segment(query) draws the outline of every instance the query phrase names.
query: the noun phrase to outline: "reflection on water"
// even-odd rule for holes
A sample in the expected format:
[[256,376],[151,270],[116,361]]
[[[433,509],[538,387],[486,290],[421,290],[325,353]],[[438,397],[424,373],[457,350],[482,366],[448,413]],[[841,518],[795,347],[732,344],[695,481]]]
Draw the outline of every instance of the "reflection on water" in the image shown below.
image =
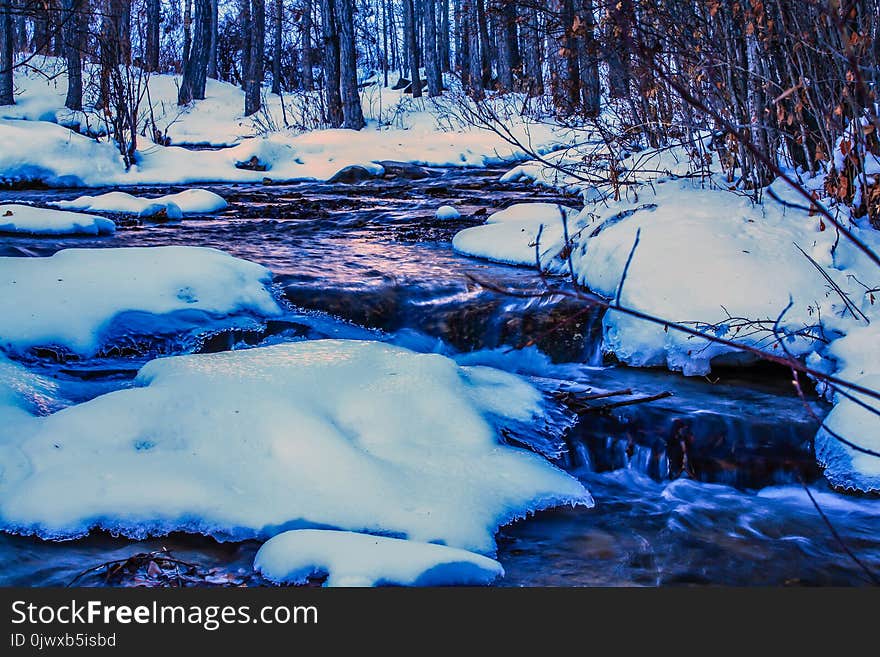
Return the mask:
[[[558,509],[504,527],[499,534],[499,557],[508,573],[501,585],[863,584],[863,574],[845,555],[797,481],[805,479],[844,541],[871,567],[880,572],[880,500],[847,498],[826,489],[812,459],[814,424],[790,390],[771,375],[759,373],[744,383],[727,372],[715,383],[658,372],[600,366],[601,317],[591,309],[561,298],[515,299],[486,290],[479,281],[526,291],[536,288],[535,276],[527,270],[482,262],[455,254],[448,243],[457,230],[483,221],[485,212],[518,201],[553,200],[552,193],[514,185],[500,185],[482,174],[458,172],[418,182],[374,182],[354,187],[311,184],[213,188],[232,201],[222,216],[191,219],[178,225],[126,228],[107,238],[54,238],[0,237],[0,255],[46,256],[62,248],[178,244],[211,246],[266,265],[275,272],[280,293],[293,305],[287,316],[264,327],[245,326],[196,339],[171,336],[149,354],[112,350],[102,358],[80,363],[43,362],[37,365],[62,379],[63,403],[75,403],[127,385],[142,362],[155,354],[197,350],[216,351],[287,340],[332,337],[389,340],[413,349],[445,351],[464,364],[487,364],[532,376],[546,390],[590,391],[632,389],[635,394],[674,393],[672,397],[607,413],[584,412],[570,435],[560,465],[583,479],[598,503],[594,509]],[[62,585],[96,564],[166,547],[181,559],[207,568],[220,567],[255,584],[263,583],[249,572],[258,543],[220,544],[208,538],[179,535],[137,542],[99,534],[80,540],[53,544],[30,538],[0,535],[0,584]],[[3,197],[38,201],[79,195],[68,191],[7,193]],[[461,220],[434,220],[435,207],[450,202],[463,211]],[[101,584],[100,576],[83,579],[84,584]]]

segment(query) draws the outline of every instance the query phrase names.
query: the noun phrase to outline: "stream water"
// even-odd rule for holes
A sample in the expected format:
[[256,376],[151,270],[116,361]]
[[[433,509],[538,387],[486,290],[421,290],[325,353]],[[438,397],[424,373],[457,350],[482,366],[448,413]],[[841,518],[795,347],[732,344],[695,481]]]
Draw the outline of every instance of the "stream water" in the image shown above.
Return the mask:
[[[596,508],[550,510],[500,529],[498,557],[508,573],[499,585],[554,585],[775,584],[844,585],[865,583],[864,572],[848,557],[800,483],[804,481],[844,543],[872,570],[880,572],[880,500],[848,497],[827,489],[813,461],[811,442],[816,426],[780,370],[718,371],[711,378],[687,379],[667,372],[634,370],[601,361],[601,313],[568,298],[541,294],[541,280],[529,270],[475,260],[453,252],[449,242],[457,230],[483,222],[486,213],[513,203],[541,200],[576,206],[578,201],[517,184],[498,184],[496,171],[434,171],[421,181],[401,177],[356,184],[301,184],[210,187],[231,202],[222,214],[175,223],[125,227],[109,238],[0,237],[0,256],[47,256],[62,248],[179,244],[215,247],[270,267],[292,311],[265,328],[204,335],[188,333],[123,345],[91,361],[70,361],[43,353],[31,366],[80,383],[88,397],[125,385],[144,361],[157,356],[192,351],[218,351],[271,341],[331,336],[388,340],[414,349],[447,353],[463,362],[489,364],[530,376],[546,390],[562,391],[568,401],[583,392],[631,390],[631,394],[575,407],[579,418],[555,462],[583,480],[596,498]],[[57,543],[0,534],[0,585],[64,585],[87,567],[166,546],[179,558],[251,584],[263,583],[250,572],[258,542],[220,544],[205,537],[177,535],[137,542],[99,533],[82,540]],[[0,199],[36,202],[78,196],[83,191],[28,190],[0,192]],[[668,392],[673,395],[652,402],[601,410],[605,403]],[[435,207],[449,202],[463,212],[460,220],[435,220]],[[528,298],[501,294],[498,287],[533,292]],[[813,412],[824,413],[822,403],[812,399]],[[85,577],[80,583],[100,584],[99,577]],[[177,188],[136,190],[163,194]]]

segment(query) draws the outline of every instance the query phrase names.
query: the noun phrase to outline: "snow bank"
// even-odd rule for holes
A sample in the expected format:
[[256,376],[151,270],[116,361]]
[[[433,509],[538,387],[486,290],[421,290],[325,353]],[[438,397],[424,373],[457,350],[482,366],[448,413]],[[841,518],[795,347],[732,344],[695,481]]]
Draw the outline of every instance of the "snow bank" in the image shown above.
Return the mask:
[[253,566],[268,579],[279,583],[305,584],[310,576],[329,574],[324,586],[333,587],[355,587],[389,585],[410,586],[467,585],[488,585],[505,573],[497,561],[472,552],[440,545],[341,531],[297,530],[283,533],[272,538],[259,549]]
[[82,214],[15,204],[0,205],[0,233],[21,233],[39,235],[104,235],[114,233],[116,228],[115,223],[109,219]]
[[64,209],[132,214],[141,217],[149,217],[163,212],[170,219],[179,219],[186,214],[205,214],[214,212],[227,208],[227,202],[216,193],[202,189],[189,189],[178,193],[155,197],[137,197],[121,191],[117,191],[95,196],[84,195],[72,200],[53,201],[51,204]]
[[530,423],[539,428],[545,416],[542,394],[517,376],[481,367],[460,367],[444,356],[417,353],[375,342],[322,340],[282,344],[242,351],[158,359],[141,368],[133,388],[107,394],[36,420],[26,440],[0,426],[0,442],[15,449],[14,470],[0,479],[0,522],[5,530],[57,538],[80,536],[96,526],[135,537],[181,529],[226,538],[265,537],[296,528],[335,528],[411,538],[492,553],[496,527],[528,512],[560,504],[593,504],[582,484],[531,452],[498,443],[506,424]]
[[[830,263],[834,236],[767,208],[763,210],[725,191],[700,189],[692,183],[666,181],[641,189],[639,200],[590,206],[569,221],[572,265],[580,283],[611,300],[617,297],[631,251],[633,255],[620,296],[620,305],[728,339],[782,353],[772,333],[773,323],[792,301],[780,325],[783,330],[802,333],[817,322],[817,308],[832,316],[837,308],[821,275],[795,245],[799,244],[820,263]],[[567,273],[566,250],[559,211],[555,205],[527,203],[490,217],[487,224],[459,232],[452,242],[458,251],[514,264],[534,265],[536,235],[541,226],[541,268],[560,274]],[[612,311],[604,317],[604,349],[633,366],[665,366],[691,375],[708,373],[712,360],[733,355],[737,350]],[[794,337],[784,345],[795,355],[805,355],[816,346],[809,337]]]
[[485,224],[460,231],[453,237],[453,249],[462,253],[505,263],[536,266],[538,251],[542,262],[558,254],[564,233],[563,216],[567,221],[576,213],[572,209],[553,203],[527,203],[513,205],[489,216]]
[[0,120],[0,183],[40,182],[53,187],[77,186],[81,187],[103,185],[118,178],[125,168],[118,152],[111,144],[87,138],[59,125],[41,121]]
[[95,354],[111,331],[128,322],[148,333],[162,328],[171,313],[184,313],[208,317],[248,314],[263,317],[279,315],[281,310],[267,286],[272,274],[262,266],[230,256],[217,250],[197,247],[157,247],[109,249],[67,249],[47,258],[0,257],[0,348],[19,351],[38,346],[60,346],[83,356]]

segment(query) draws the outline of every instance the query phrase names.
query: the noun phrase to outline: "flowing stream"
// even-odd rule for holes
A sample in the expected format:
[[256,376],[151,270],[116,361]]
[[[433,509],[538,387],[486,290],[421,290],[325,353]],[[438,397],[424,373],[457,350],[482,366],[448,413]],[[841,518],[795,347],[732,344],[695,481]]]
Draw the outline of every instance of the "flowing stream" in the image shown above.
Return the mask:
[[[816,424],[779,369],[723,370],[706,378],[688,379],[663,371],[636,370],[602,362],[601,312],[569,297],[544,294],[534,271],[481,261],[455,253],[449,243],[457,230],[484,222],[486,214],[516,202],[547,201],[576,206],[578,201],[546,190],[497,182],[498,171],[435,170],[419,181],[403,176],[350,185],[313,183],[210,187],[231,201],[224,213],[172,223],[122,227],[112,238],[40,238],[0,236],[0,256],[47,256],[62,248],[167,245],[212,246],[271,268],[281,295],[292,304],[288,315],[258,331],[250,329],[208,335],[186,332],[123,345],[91,361],[71,361],[45,353],[31,366],[84,384],[89,397],[126,385],[141,364],[154,357],[195,351],[217,351],[280,340],[331,337],[386,340],[417,350],[439,351],[467,363],[489,364],[529,376],[544,389],[561,397],[579,415],[562,451],[548,456],[586,483],[598,503],[594,509],[557,509],[519,521],[500,530],[498,557],[508,573],[499,585],[654,585],[675,584],[844,585],[865,583],[864,572],[848,557],[804,490],[803,481],[842,539],[868,567],[880,573],[880,500],[844,496],[828,489],[814,463],[811,442]],[[250,584],[263,583],[250,572],[256,541],[222,544],[201,536],[175,535],[137,542],[98,532],[85,539],[58,543],[0,534],[0,585],[64,585],[89,567],[165,546],[177,557],[210,570],[219,584],[225,575]],[[1,199],[38,202],[78,196],[84,190],[25,190],[0,193]],[[463,214],[458,220],[435,220],[434,211],[441,204],[454,204]],[[576,402],[586,393],[630,391],[585,404]],[[667,394],[655,401],[607,408],[618,401]],[[826,411],[819,399],[808,400],[817,415]],[[149,188],[136,192],[165,193],[179,188]],[[101,577],[85,576],[80,583],[101,584]],[[502,288],[530,294],[505,295]]]

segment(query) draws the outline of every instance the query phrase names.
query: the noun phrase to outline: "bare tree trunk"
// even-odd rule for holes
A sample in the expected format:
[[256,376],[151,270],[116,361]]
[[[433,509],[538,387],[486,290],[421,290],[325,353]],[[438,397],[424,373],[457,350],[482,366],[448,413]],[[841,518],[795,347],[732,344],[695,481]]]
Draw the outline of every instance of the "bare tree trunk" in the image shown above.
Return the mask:
[[160,0],[147,0],[146,5],[146,30],[144,52],[144,66],[147,71],[155,72],[159,70],[160,38],[160,21],[161,5]]
[[272,73],[272,87],[271,92],[280,96],[282,90],[281,80],[282,76],[282,68],[281,64],[283,43],[283,0],[274,0],[274,15],[273,50]]
[[264,74],[263,62],[265,46],[265,0],[251,0],[251,30],[249,64],[247,71],[245,87],[245,116],[250,116],[261,109],[261,93]]
[[13,80],[14,48],[13,41],[14,37],[13,22],[12,0],[0,0],[0,105],[14,105],[14,85]]
[[244,91],[246,87],[247,72],[250,67],[251,46],[252,38],[251,11],[251,4],[250,0],[239,0],[239,19],[241,39],[241,86]]
[[584,114],[589,117],[597,117],[600,111],[601,91],[599,73],[598,50],[598,44],[595,38],[595,18],[592,0],[578,0],[577,13],[579,20],[579,26],[577,35],[578,45],[579,77],[581,96],[581,102]]
[[81,54],[83,37],[82,30],[83,21],[82,0],[62,0],[62,15],[63,45],[67,68],[68,86],[65,105],[70,110],[82,110],[83,83],[82,74],[82,58]]
[[424,45],[427,88],[429,97],[436,97],[442,94],[442,77],[438,51],[437,34],[436,0],[423,0],[424,22]]
[[340,93],[342,102],[343,120],[343,127],[354,130],[360,130],[365,124],[359,94],[357,72],[357,54],[355,41],[354,0],[337,0],[336,8],[337,12],[340,49]]
[[313,62],[312,44],[311,40],[312,24],[312,0],[305,0],[303,8],[301,41],[302,39],[302,80],[303,88],[307,91],[314,89]]
[[417,29],[415,9],[413,0],[404,0],[404,4],[406,15],[406,31],[407,49],[409,56],[413,98],[417,98],[422,96],[422,87],[419,73],[417,37]]
[[183,42],[182,65],[185,71],[190,55],[190,51],[192,43],[192,4],[193,0],[184,0],[183,33]]
[[614,8],[609,10],[609,18],[605,32],[604,41],[604,58],[608,67],[609,94],[612,98],[623,99],[629,97],[630,73],[630,61],[629,44],[634,13],[632,0],[620,0]]
[[468,49],[468,87],[471,95],[477,99],[483,96],[481,47],[478,24],[479,18],[476,0],[464,0],[466,12],[466,29]]
[[498,81],[501,89],[514,90],[514,69],[519,66],[518,60],[519,56],[516,38],[516,21],[515,6],[511,2],[503,0],[497,0],[496,5],[498,44]]
[[543,43],[543,35],[539,21],[539,14],[534,6],[527,6],[523,9],[524,27],[523,31],[524,37],[524,67],[525,89],[529,96],[535,97],[544,94],[542,63]]
[[190,48],[189,57],[185,63],[183,76],[178,95],[178,105],[185,105],[195,99],[204,99],[206,83],[208,60],[210,52],[211,28],[211,0],[195,0],[194,31],[194,37]]
[[440,13],[438,45],[438,50],[442,72],[451,72],[450,37],[451,39],[450,26],[450,0],[440,0]]
[[337,128],[342,126],[343,122],[342,102],[340,90],[340,59],[339,36],[336,24],[335,0],[321,0],[322,28],[322,35],[324,43],[324,88],[326,100],[327,121],[331,127]]
[[490,39],[489,40],[488,25],[484,0],[471,0],[476,2],[476,27],[478,32],[480,45],[480,55],[481,77],[482,87],[486,89],[490,88],[492,83],[492,76],[491,61],[489,49]]
[[218,79],[218,53],[219,5],[219,0],[211,0],[211,39],[209,49],[207,72],[207,77],[214,79]]

